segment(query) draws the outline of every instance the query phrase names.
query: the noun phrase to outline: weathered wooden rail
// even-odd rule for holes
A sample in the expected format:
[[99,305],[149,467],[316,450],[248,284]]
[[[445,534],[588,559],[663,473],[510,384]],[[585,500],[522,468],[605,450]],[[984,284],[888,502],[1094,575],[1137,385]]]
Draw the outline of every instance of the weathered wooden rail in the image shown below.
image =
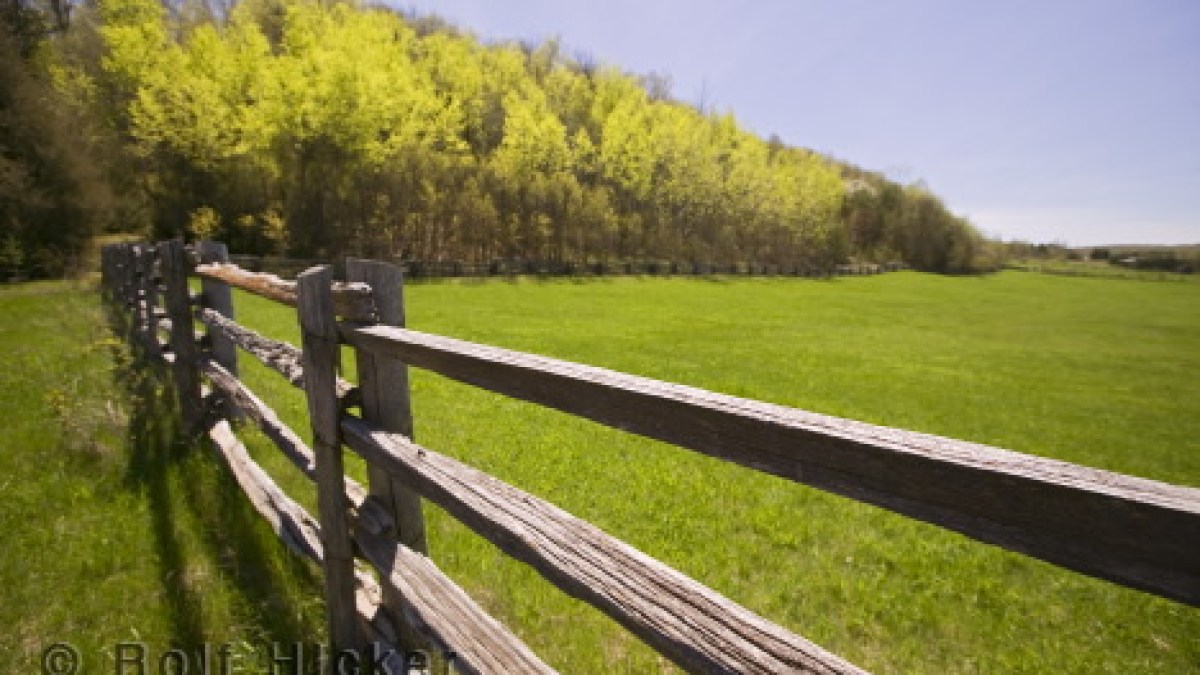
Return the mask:
[[[431,642],[462,672],[552,672],[549,667],[474,602],[427,557],[420,499],[428,499],[566,592],[596,606],[681,667],[694,672],[861,672],[858,668],[535,496],[413,442],[406,367],[421,367],[472,385],[556,409],[879,506],[1087,574],[1193,605],[1200,605],[1200,491],[946,438],[870,425],[597,368],[405,329],[400,269],[383,263],[348,260],[345,282],[335,282],[328,268],[316,266],[292,282],[231,266],[222,245],[202,241],[191,253],[204,290],[196,297],[187,292],[188,252],[176,241],[150,246],[116,245],[103,249],[104,293],[132,316],[133,336],[148,354],[171,363],[184,419],[195,425],[216,413],[253,422],[318,486],[318,519],[291,500],[247,454],[226,418],[206,426],[215,448],[255,506],[289,548],[323,565],[330,642],[335,652],[361,653],[371,645],[406,650]],[[312,449],[237,378],[236,350],[242,349],[306,392],[314,441]],[[231,286],[297,308],[303,349],[258,334],[234,321]],[[338,349],[345,343],[356,349],[357,388],[337,376]],[[368,485],[346,478],[342,467],[344,446],[367,460]],[[219,406],[202,397],[203,380],[219,397]],[[161,326],[169,326],[170,340],[159,339]],[[197,339],[196,320],[208,333]]]

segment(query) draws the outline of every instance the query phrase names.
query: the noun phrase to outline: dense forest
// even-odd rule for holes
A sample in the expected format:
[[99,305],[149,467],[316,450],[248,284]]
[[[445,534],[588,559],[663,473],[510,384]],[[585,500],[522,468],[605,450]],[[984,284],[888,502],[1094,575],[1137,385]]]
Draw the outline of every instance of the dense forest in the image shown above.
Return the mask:
[[216,7],[201,0],[94,0],[72,7],[63,0],[5,0],[0,37],[0,263],[44,275],[61,273],[91,233],[107,231],[225,240],[237,252],[323,257],[347,253],[378,258],[483,262],[504,258],[583,261],[662,260],[702,263],[747,262],[820,268],[847,261],[902,261],[922,270],[960,272],[990,266],[992,246],[921,184],[900,185],[872,172],[747,132],[731,116],[679,102],[662,75],[635,76],[583,56],[568,56],[558,42],[488,44],[438,19],[345,2],[246,0]]

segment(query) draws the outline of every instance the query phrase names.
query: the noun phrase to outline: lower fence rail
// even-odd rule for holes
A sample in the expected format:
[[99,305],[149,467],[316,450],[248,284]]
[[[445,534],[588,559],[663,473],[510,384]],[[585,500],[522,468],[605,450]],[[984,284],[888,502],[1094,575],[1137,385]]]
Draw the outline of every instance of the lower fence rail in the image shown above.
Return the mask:
[[345,418],[341,425],[346,443],[371,463],[384,468],[514,558],[526,563],[564,591],[597,607],[680,666],[694,672],[764,673],[806,672],[819,673],[862,673],[857,667],[793,633],[762,618],[673,569],[562,510],[489,475],[354,418]]

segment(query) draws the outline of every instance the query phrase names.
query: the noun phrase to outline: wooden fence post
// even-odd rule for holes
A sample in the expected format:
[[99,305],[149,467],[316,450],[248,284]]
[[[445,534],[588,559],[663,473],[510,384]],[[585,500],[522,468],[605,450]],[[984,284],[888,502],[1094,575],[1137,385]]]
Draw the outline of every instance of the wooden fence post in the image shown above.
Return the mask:
[[116,298],[124,311],[132,309],[133,265],[133,250],[130,244],[121,244],[118,250],[118,263],[119,271],[117,281]]
[[[398,359],[358,349],[355,353],[364,419],[375,423],[382,429],[413,438],[413,426],[407,365]],[[371,285],[380,324],[401,327],[405,325],[402,271],[396,266],[382,262],[347,258],[347,281]],[[372,467],[369,474],[372,495],[388,505],[396,518],[399,540],[411,549],[427,554],[426,535],[420,499],[415,492],[389,477],[388,473]]]
[[130,314],[130,331],[134,329],[136,323],[134,319],[136,315],[137,287],[137,262],[138,250],[136,245],[131,244],[126,247],[125,254],[125,270],[123,276],[123,290],[122,294],[126,309]]
[[[231,320],[235,319],[231,287],[224,282],[204,276],[201,281],[201,286],[204,306]],[[208,326],[206,332],[213,357],[218,364],[233,375],[237,376],[237,349],[234,343],[221,331]],[[229,262],[228,250],[224,243],[213,241],[197,242],[198,259],[201,264]]]
[[110,299],[113,318],[122,338],[132,347],[136,341],[133,296],[134,255],[132,246],[126,242],[114,245],[113,253],[113,275]]
[[[135,341],[142,341],[145,335],[146,327],[144,304],[144,300],[146,288],[147,249],[141,245],[135,245],[131,252],[131,272],[130,289],[132,305],[133,327],[133,333]],[[141,346],[149,350],[149,345],[143,342]]]
[[193,430],[203,414],[199,372],[197,361],[198,353],[187,276],[187,266],[183,241],[176,239],[159,244],[158,251],[165,291],[164,296],[167,314],[171,322],[170,347],[174,355],[173,370],[182,417],[189,430]]
[[[413,434],[408,367],[398,359],[360,349],[355,352],[363,418],[374,423],[384,430],[399,433],[411,439]],[[368,463],[369,493],[393,515],[399,541],[410,549],[424,554],[428,552],[421,500],[417,493],[374,464]],[[403,298],[403,275],[400,267],[382,262],[347,258],[346,263],[347,281],[367,283],[372,289],[379,323],[402,328],[405,324]],[[385,605],[400,625],[400,645],[407,650],[426,649],[428,644],[404,619],[400,600],[390,587],[385,587],[384,596]]]
[[157,296],[157,286],[154,276],[154,267],[156,256],[154,248],[147,245],[140,245],[133,249],[133,297],[134,333],[142,348],[152,355],[157,355],[160,351],[157,339],[157,320],[154,314]]
[[[156,275],[156,263],[160,263],[160,257],[154,246],[146,245],[143,250],[141,267],[142,273],[142,292],[145,323],[144,327],[146,340],[147,338],[154,354],[160,354],[161,350],[158,340],[158,318],[155,313],[159,303],[159,279]],[[157,272],[161,274],[161,263]]]
[[123,293],[124,280],[126,271],[126,247],[122,244],[113,244],[112,263],[113,268],[112,287],[112,296],[114,303],[119,304],[124,302]]
[[347,650],[361,653],[356,610],[353,559],[348,523],[349,502],[345,494],[343,457],[340,439],[340,410],[335,387],[337,359],[340,349],[331,289],[332,275],[327,265],[308,269],[297,278],[298,315],[302,336],[304,385],[313,433],[319,520],[324,552],[324,585],[329,638],[336,672],[338,661]]

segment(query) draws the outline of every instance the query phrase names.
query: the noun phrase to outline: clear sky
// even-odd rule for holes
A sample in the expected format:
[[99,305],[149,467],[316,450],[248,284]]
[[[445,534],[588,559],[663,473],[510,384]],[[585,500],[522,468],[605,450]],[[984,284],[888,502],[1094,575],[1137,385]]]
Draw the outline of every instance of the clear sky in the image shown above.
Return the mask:
[[392,0],[394,5],[440,16],[486,40],[561,38],[569,55],[578,52],[635,73],[655,72],[670,76],[676,98],[731,111],[750,130],[847,160],[905,183],[924,179],[955,213],[968,217],[987,235],[1085,246],[1109,243],[1200,243],[1200,0],[595,0]]

